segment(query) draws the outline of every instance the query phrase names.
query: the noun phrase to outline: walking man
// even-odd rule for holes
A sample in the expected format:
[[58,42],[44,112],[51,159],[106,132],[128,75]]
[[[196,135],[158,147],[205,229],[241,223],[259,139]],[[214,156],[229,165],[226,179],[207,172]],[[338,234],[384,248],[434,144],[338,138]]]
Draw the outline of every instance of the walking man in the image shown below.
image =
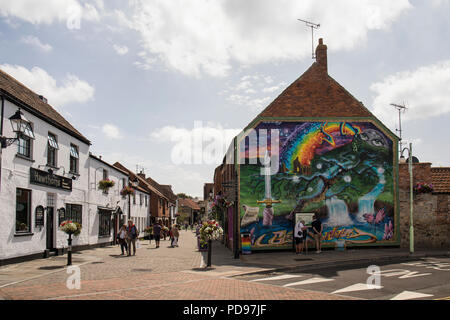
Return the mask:
[[317,215],[314,215],[313,219],[312,226],[313,235],[315,240],[316,246],[316,253],[321,253],[321,238],[323,230],[323,227],[321,222],[317,219]]
[[138,236],[138,232],[136,226],[134,225],[132,220],[128,220],[127,234],[128,252],[128,256],[132,255],[131,254],[131,243],[133,246],[133,255],[137,254],[136,253],[136,240]]
[[121,247],[121,251],[122,251],[121,255],[125,255],[124,248],[128,255],[127,235],[127,228],[126,224],[123,224],[117,236],[119,240],[119,243]]
[[156,248],[159,248],[160,244],[161,232],[162,228],[161,227],[160,221],[157,221],[155,225],[153,227],[153,231],[154,237],[156,244]]

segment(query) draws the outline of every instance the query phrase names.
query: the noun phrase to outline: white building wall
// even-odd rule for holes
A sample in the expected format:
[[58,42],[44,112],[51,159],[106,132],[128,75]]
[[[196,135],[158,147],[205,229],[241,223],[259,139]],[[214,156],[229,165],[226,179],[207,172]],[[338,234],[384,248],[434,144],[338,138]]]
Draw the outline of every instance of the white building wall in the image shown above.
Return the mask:
[[[89,193],[88,200],[89,204],[88,209],[88,219],[87,224],[90,230],[89,237],[89,244],[93,244],[109,242],[113,241],[114,233],[114,227],[112,222],[111,225],[111,232],[109,237],[99,236],[99,224],[100,222],[98,208],[101,207],[107,207],[115,209],[118,205],[126,216],[126,213],[128,198],[123,198],[120,193],[124,186],[123,178],[125,181],[125,185],[128,185],[128,175],[116,170],[97,160],[95,158],[89,157],[88,163],[89,171]],[[98,188],[98,182],[103,179],[103,169],[107,170],[109,179],[115,182],[115,185],[109,189],[107,194]]]
[[[131,196],[131,219],[138,229],[140,233],[140,236],[144,236],[144,230],[149,224],[150,200],[150,195],[139,190],[135,190],[136,198],[136,204],[133,204],[133,199]],[[142,206],[140,203],[140,195],[142,195]],[[147,196],[147,207],[145,204],[145,196]]]
[[[44,227],[35,227],[35,208],[40,205],[47,207],[47,194],[52,193],[56,195],[56,201],[54,215],[54,246],[58,248],[67,247],[67,235],[58,230],[58,218],[57,209],[63,207],[67,203],[83,205],[83,224],[88,218],[87,194],[88,176],[87,160],[90,146],[27,112],[22,110],[26,118],[32,123],[35,139],[32,144],[32,161],[16,157],[18,146],[14,144],[2,150],[0,197],[0,212],[2,219],[0,226],[0,259],[4,259],[44,252],[46,248],[46,217]],[[61,168],[53,173],[60,176],[73,177],[68,174],[70,157],[70,144],[73,143],[79,147],[79,175],[76,180],[72,182],[72,192],[54,188],[30,184],[30,167],[46,171],[47,157],[47,144],[49,131],[57,136],[59,148],[57,155],[57,166]],[[15,231],[16,215],[16,188],[20,188],[32,190],[31,219],[31,234],[27,235],[17,236]],[[4,106],[3,135],[7,137],[15,137],[8,118],[16,112],[19,108],[5,99]],[[73,240],[73,245],[88,244],[88,228],[83,228],[81,235]]]

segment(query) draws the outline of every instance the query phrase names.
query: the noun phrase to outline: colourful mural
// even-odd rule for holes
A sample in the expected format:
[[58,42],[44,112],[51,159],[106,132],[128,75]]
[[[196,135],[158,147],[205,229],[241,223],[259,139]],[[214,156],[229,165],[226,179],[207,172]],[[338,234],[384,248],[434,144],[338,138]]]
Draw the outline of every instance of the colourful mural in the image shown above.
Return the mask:
[[292,248],[293,234],[293,223],[296,212],[315,213],[324,225],[323,245],[334,245],[337,240],[345,240],[347,245],[386,244],[395,244],[397,240],[394,189],[394,149],[392,140],[371,122],[262,122],[255,129],[257,133],[261,130],[279,129],[279,152],[274,156],[279,156],[279,168],[278,173],[271,175],[260,174],[265,165],[261,154],[259,164],[250,164],[249,155],[257,155],[252,148],[259,147],[246,145],[241,151],[240,157],[247,161],[239,166],[241,218],[240,232],[250,234],[252,250],[265,249]]

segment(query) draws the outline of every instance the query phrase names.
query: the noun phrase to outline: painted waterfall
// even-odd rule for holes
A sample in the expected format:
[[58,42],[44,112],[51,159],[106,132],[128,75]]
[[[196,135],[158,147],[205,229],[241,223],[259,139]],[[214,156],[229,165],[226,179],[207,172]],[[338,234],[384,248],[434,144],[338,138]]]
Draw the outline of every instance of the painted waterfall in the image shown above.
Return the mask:
[[[345,240],[347,245],[388,244],[397,244],[396,220],[394,192],[394,151],[392,139],[371,122],[261,122],[255,129],[256,134],[276,129],[279,133],[279,151],[271,149],[271,156],[279,156],[279,170],[268,179],[260,174],[263,161],[256,162],[248,156],[258,156],[257,146],[249,145],[248,140],[241,140],[240,157],[246,161],[239,166],[241,218],[245,213],[241,206],[252,207],[259,207],[259,219],[250,224],[240,226],[241,233],[250,233],[253,250],[264,249],[291,248],[293,239],[293,226],[296,212],[315,213],[324,226],[323,237],[324,245],[334,245],[337,240]],[[271,212],[271,223],[263,223],[265,212]],[[271,199],[266,199],[267,183],[270,183]],[[270,134],[266,145],[271,146]],[[281,202],[271,203],[276,199]]]

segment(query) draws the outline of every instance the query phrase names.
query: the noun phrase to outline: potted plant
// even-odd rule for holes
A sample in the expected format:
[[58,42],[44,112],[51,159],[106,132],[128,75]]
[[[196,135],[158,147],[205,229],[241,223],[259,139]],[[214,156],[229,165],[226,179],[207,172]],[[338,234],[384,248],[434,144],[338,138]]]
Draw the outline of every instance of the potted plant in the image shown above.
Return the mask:
[[105,192],[106,192],[112,187],[115,185],[115,182],[111,180],[107,179],[103,179],[105,180],[100,180],[98,186],[99,189],[104,191]]
[[204,245],[207,244],[208,252],[208,258],[207,267],[211,267],[211,252],[212,240],[218,240],[221,236],[223,234],[223,230],[215,220],[209,220],[211,221],[204,222],[199,231],[200,243],[200,245]]
[[67,265],[71,265],[72,263],[72,235],[77,236],[81,233],[82,225],[76,222],[72,222],[71,220],[65,220],[67,221],[63,221],[60,225],[60,230],[64,232],[69,235],[68,242],[68,261]]

